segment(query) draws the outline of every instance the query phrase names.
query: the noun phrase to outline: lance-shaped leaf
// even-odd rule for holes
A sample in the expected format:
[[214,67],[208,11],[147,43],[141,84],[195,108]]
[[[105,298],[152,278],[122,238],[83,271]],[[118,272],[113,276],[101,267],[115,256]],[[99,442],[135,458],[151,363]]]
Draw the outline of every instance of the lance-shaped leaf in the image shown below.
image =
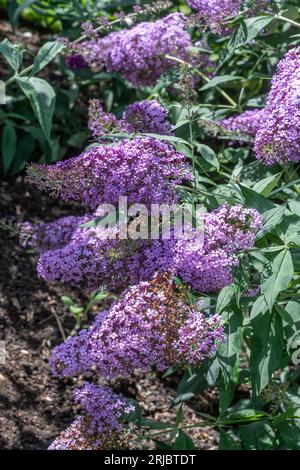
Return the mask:
[[45,43],[39,51],[34,60],[33,68],[31,72],[31,76],[35,75],[37,73],[41,70],[50,62],[62,51],[65,46],[64,45],[61,41],[53,41]]
[[287,289],[289,283],[292,279],[294,274],[294,269],[292,257],[290,252],[288,249],[284,249],[277,254],[273,261],[271,269],[272,275],[262,284],[262,291],[270,311],[272,310],[274,303],[278,297],[279,293]]
[[55,93],[52,87],[44,80],[36,77],[25,78],[18,77],[16,80],[21,89],[29,100],[31,105],[43,131],[48,143],[51,144],[51,132],[52,122],[55,106]]
[[242,326],[243,320],[241,312],[236,308],[228,314],[224,312],[224,318],[228,317],[226,332],[226,341],[219,346],[217,353],[217,358],[221,368],[220,387],[220,412],[222,416],[225,413],[233,397],[234,391],[238,383],[240,368],[239,366],[240,362],[240,356],[243,338],[243,328]]
[[11,43],[8,39],[4,39],[0,44],[0,55],[1,53],[11,68],[16,72],[18,71],[22,63],[23,57],[23,53],[18,47]]
[[257,315],[251,322],[253,332],[251,340],[251,344],[250,367],[252,387],[255,396],[258,396],[268,383],[273,373],[280,368],[283,355],[283,332],[282,319],[275,310],[271,313],[268,311],[263,314]]

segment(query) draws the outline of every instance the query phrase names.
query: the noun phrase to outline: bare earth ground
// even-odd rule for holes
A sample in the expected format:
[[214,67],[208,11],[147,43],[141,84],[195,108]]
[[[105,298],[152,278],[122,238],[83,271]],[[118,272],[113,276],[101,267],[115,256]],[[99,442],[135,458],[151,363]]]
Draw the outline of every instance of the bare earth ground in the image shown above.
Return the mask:
[[[23,249],[18,242],[17,224],[23,220],[38,221],[51,220],[70,213],[71,208],[47,197],[26,184],[20,176],[16,182],[0,182],[0,340],[5,341],[7,353],[6,365],[0,365],[0,449],[46,449],[53,438],[72,421],[78,413],[78,409],[72,402],[72,389],[75,383],[71,380],[59,380],[52,377],[48,364],[51,349],[62,341],[59,323],[67,336],[74,328],[74,319],[66,310],[61,301],[61,295],[69,295],[80,304],[86,299],[84,294],[59,284],[47,284],[37,278],[35,255]],[[169,422],[174,422],[175,411],[170,409],[171,400],[175,393],[175,386],[179,379],[178,375],[164,380],[154,375],[139,374],[129,380],[118,380],[113,386],[119,391],[140,401],[146,418],[157,419]],[[191,432],[197,447],[204,449],[216,448],[218,435],[215,431],[202,429]],[[211,414],[216,408],[216,397],[212,394],[197,400],[197,409]],[[189,425],[199,421],[195,411],[187,407],[186,416]],[[73,213],[77,211],[73,206]]]

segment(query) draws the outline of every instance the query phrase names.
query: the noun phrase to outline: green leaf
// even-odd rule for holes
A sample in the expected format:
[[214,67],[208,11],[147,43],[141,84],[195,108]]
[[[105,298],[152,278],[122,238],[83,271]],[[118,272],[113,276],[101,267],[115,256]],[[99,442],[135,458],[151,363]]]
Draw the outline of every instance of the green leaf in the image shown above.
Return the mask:
[[2,136],[2,140],[1,144],[2,150],[3,166],[4,174],[7,174],[11,166],[16,152],[17,142],[17,137],[15,129],[11,123],[7,123],[3,129]]
[[263,295],[259,297],[258,297],[254,303],[250,314],[250,319],[253,320],[259,315],[267,312],[268,311],[268,307],[265,300],[264,296]]
[[126,413],[126,420],[133,422],[139,427],[141,427],[143,418],[142,417],[142,412],[141,407],[138,401],[132,398],[126,398],[126,402],[134,408],[128,413]]
[[215,153],[211,148],[206,145],[202,144],[197,144],[197,148],[203,158],[211,165],[216,168],[217,172],[218,171],[220,170],[220,166],[219,162]]
[[173,449],[176,450],[190,450],[195,449],[195,446],[193,440],[185,433],[181,430],[179,430],[175,441]]
[[295,200],[291,200],[290,202],[289,200],[289,207],[292,212],[299,217],[300,217],[300,202]]
[[282,222],[286,208],[286,206],[282,205],[269,210],[263,213],[263,228],[256,234],[256,238],[257,240],[261,238],[266,234],[272,231],[276,226]]
[[298,347],[297,341],[299,337],[300,325],[300,303],[295,301],[289,301],[287,305],[284,306],[284,308],[276,304],[275,307],[277,311],[281,316],[283,323],[284,334],[286,342],[286,349],[291,356],[294,352],[295,348]]
[[292,258],[290,251],[286,249],[284,249],[276,255],[273,261],[272,266],[272,275],[263,283],[262,288],[262,292],[268,305],[270,311],[271,311],[279,293],[287,289],[289,283],[292,279],[294,274],[294,270]]
[[221,314],[223,310],[227,307],[231,300],[234,294],[235,290],[234,291],[234,286],[225,286],[220,292],[218,296],[216,308],[216,313]]
[[32,76],[39,72],[41,70],[50,62],[63,50],[65,46],[62,42],[57,40],[58,41],[53,41],[45,43],[39,51],[34,60],[33,67],[33,68],[30,75]]
[[273,18],[274,17],[263,15],[254,17],[243,20],[238,28],[236,28],[229,41],[227,47],[222,56],[220,66],[222,66],[234,53],[238,49],[243,46],[247,44],[257,37],[261,30],[262,30],[272,22]]
[[277,185],[283,173],[279,173],[263,179],[255,184],[252,189],[258,193],[266,197],[268,196]]
[[65,296],[62,296],[61,299],[64,305],[68,306],[68,307],[72,305],[74,305],[74,304],[73,300],[69,297]]
[[213,88],[221,84],[233,81],[242,80],[243,80],[243,77],[239,76],[229,75],[225,75],[221,76],[218,76],[211,79],[208,83],[201,87],[200,91],[204,91],[208,89]]
[[51,144],[51,132],[52,122],[55,106],[55,93],[52,87],[44,80],[36,77],[26,78],[18,77],[16,80],[21,89],[29,100],[46,138],[49,144]]
[[252,189],[242,184],[238,184],[244,197],[247,207],[254,208],[258,210],[259,212],[263,213],[267,211],[276,207],[272,202],[263,196]]
[[23,52],[20,50],[18,50],[18,46],[13,45],[8,39],[4,39],[0,44],[0,52],[6,60],[11,68],[16,72],[18,71],[22,63],[23,59]]
[[280,367],[283,354],[283,344],[284,342],[282,321],[279,315],[275,312],[271,313],[268,311],[261,315],[257,315],[251,322],[253,333],[250,346],[250,364],[251,380],[254,396],[257,397],[268,383],[273,373]]
[[200,368],[196,370],[191,375],[189,371],[186,371],[181,381],[178,386],[176,396],[173,402],[175,404],[186,401],[205,390],[206,388],[214,386],[216,382],[219,375],[220,370],[220,366],[218,360],[214,358],[215,359],[206,359]]
[[278,429],[279,427],[280,436],[284,444],[284,449],[289,450],[300,450],[300,426],[297,421],[295,422],[284,422],[279,424]]
[[183,404],[181,404],[178,409],[176,416],[176,426],[179,426],[182,421],[183,417]]
[[153,439],[153,441],[156,445],[156,450],[173,450],[173,446],[162,441],[155,439]]
[[274,448],[275,438],[275,434],[272,428],[269,424],[262,422],[257,422],[244,425],[239,427],[239,433],[242,443],[243,447],[247,450],[266,450]]
[[226,412],[233,397],[234,391],[238,383],[239,375],[239,370],[240,356],[243,338],[243,330],[242,326],[243,320],[241,312],[236,309],[227,315],[228,317],[228,321],[226,327],[226,341],[219,346],[217,353],[217,358],[219,362],[221,370],[220,387],[220,412],[222,416]]
[[81,307],[76,306],[72,305],[70,305],[69,308],[70,312],[74,314],[74,315],[78,315],[82,313],[83,313],[84,309]]
[[238,440],[237,436],[230,430],[223,431],[225,430],[220,429],[220,433],[219,450],[240,450],[242,449],[241,445]]

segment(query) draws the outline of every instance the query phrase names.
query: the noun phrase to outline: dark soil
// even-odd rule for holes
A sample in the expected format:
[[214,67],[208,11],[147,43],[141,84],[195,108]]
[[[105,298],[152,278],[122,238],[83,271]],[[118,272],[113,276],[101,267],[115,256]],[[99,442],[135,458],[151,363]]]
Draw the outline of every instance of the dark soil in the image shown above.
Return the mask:
[[[48,363],[52,348],[63,340],[62,334],[68,336],[74,327],[75,321],[61,301],[61,295],[70,295],[79,305],[88,298],[77,290],[58,284],[47,284],[36,277],[36,258],[34,254],[23,249],[18,243],[18,224],[24,220],[37,221],[53,220],[76,210],[49,198],[27,184],[20,177],[15,183],[1,182],[0,189],[0,340],[5,342],[6,352],[6,365],[0,365],[0,449],[46,449],[55,436],[73,420],[78,411],[72,400],[73,381],[52,378]],[[175,393],[175,383],[180,379],[176,376],[164,381],[153,374],[138,374],[128,381],[116,381],[113,385],[117,390],[140,401],[145,417],[174,423],[175,410],[170,408],[171,400]],[[217,435],[214,430],[193,430],[192,435],[198,448],[210,449],[216,447]],[[210,413],[216,404],[216,398],[212,395],[198,398],[197,408]],[[189,425],[199,421],[195,411],[187,407],[185,415]]]

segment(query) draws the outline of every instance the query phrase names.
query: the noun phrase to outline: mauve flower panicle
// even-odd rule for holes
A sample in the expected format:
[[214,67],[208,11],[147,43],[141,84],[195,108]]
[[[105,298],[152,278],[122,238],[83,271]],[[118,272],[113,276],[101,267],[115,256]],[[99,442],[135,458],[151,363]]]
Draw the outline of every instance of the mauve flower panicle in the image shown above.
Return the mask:
[[150,133],[166,135],[170,133],[172,126],[168,120],[168,111],[158,102],[154,100],[143,100],[145,101],[135,102],[127,106],[123,114],[123,121],[129,124],[134,132]]
[[168,111],[155,100],[146,100],[139,102],[135,102],[126,107],[123,114],[122,119],[118,119],[114,114],[105,112],[99,100],[93,99],[95,100],[90,100],[89,113],[89,119],[88,126],[92,133],[93,137],[98,139],[109,133],[123,132],[128,133],[144,133],[169,134],[172,128],[171,123],[167,120],[168,116]]
[[251,110],[248,110],[243,113],[239,115],[230,117],[216,122],[216,124],[221,132],[227,132],[232,133],[238,137],[244,138],[249,138],[253,139],[256,135],[261,126],[264,122],[265,118],[265,113],[264,109],[255,109]]
[[99,439],[98,433],[94,435],[88,432],[89,423],[88,419],[80,416],[52,442],[48,449],[52,451],[83,450],[87,451],[94,450],[103,450],[102,442]]
[[192,8],[196,10],[201,20],[211,27],[214,31],[220,31],[224,30],[224,22],[227,18],[231,19],[237,16],[240,10],[249,10],[247,14],[252,13],[250,14],[258,13],[265,10],[270,3],[270,0],[258,0],[251,2],[243,0],[187,0],[188,5]]
[[77,403],[79,403],[90,421],[89,431],[93,434],[98,433],[105,441],[105,437],[116,431],[122,431],[122,422],[130,413],[134,411],[134,406],[130,404],[121,396],[114,393],[109,387],[103,386],[99,386],[86,382],[83,387],[75,389],[74,394],[74,398]]
[[124,433],[114,432],[106,436],[101,436],[97,433],[93,434],[89,431],[90,427],[90,422],[88,418],[80,416],[65,430],[56,438],[48,448],[48,450],[55,451],[57,450],[62,451],[69,451],[74,450],[79,451],[124,450],[129,448],[128,438]]
[[[172,273],[163,273],[150,282],[143,282],[128,289],[108,311],[100,313],[94,324],[86,334],[84,344],[79,336],[71,339],[54,349],[51,361],[52,370],[54,374],[63,377],[81,373],[86,370],[86,365],[83,370],[84,356],[90,368],[96,368],[98,373],[105,378],[110,379],[119,375],[128,376],[136,369],[147,370],[154,364],[158,370],[163,370],[173,363],[186,364],[198,364],[206,357],[210,356],[215,350],[217,342],[223,339],[223,328],[220,317],[214,316],[207,318],[192,306],[188,305],[185,293],[175,290],[172,280]],[[76,354],[70,357],[70,349],[68,342],[76,342],[77,338],[81,345],[76,348],[72,347]],[[83,343],[82,354],[80,358],[80,350]],[[69,366],[73,360],[74,366]]]
[[300,47],[296,47],[288,52],[278,65],[275,76],[273,77],[271,90],[268,96],[265,111],[265,118],[259,130],[256,135],[254,150],[257,158],[267,165],[278,163],[288,164],[290,162],[300,162],[300,95],[299,91],[300,87]]
[[103,284],[109,289],[118,290],[153,278],[155,274],[173,268],[182,279],[196,289],[204,292],[217,290],[232,283],[232,268],[238,265],[237,251],[246,250],[254,245],[255,230],[261,227],[261,217],[256,211],[239,206],[231,207],[224,205],[216,211],[204,215],[204,239],[200,239],[192,234],[175,237],[171,229],[170,239],[122,239],[123,225],[107,228],[101,225],[90,227],[82,225],[94,216],[90,215],[63,218],[51,223],[26,226],[22,233],[23,243],[34,248],[40,254],[37,271],[40,277],[47,281],[59,281],[93,291]]
[[134,26],[130,29],[110,33],[105,37],[90,41],[87,41],[77,46],[73,54],[80,54],[90,66],[105,67],[108,72],[119,72],[137,88],[144,85],[153,85],[160,76],[176,65],[173,61],[166,59],[165,55],[170,54],[185,60],[188,56],[188,49],[191,45],[191,40],[186,28],[186,21],[184,15],[177,13],[173,13],[165,17],[154,22],[143,22]]
[[123,397],[116,394],[109,388],[104,386],[99,386],[89,383],[85,383],[83,387],[74,390],[74,395],[75,401],[81,404],[84,411],[84,415],[76,419],[71,426],[61,433],[50,446],[48,450],[98,450],[124,448],[126,441],[123,426],[123,422],[128,414],[134,411],[134,407],[127,402]]
[[20,242],[23,247],[28,248],[34,248],[37,253],[41,253],[46,251],[64,247],[64,246],[70,242],[74,233],[80,225],[90,221],[91,216],[86,215],[84,216],[69,216],[63,217],[53,222],[47,223],[34,224],[27,222],[20,225]]
[[120,197],[127,196],[129,205],[135,203],[140,203],[148,205],[155,203],[172,203],[177,201],[176,188],[185,179],[190,179],[191,175],[186,165],[184,156],[176,151],[168,143],[148,138],[136,138],[132,140],[125,140],[109,145],[99,144],[84,152],[79,156],[53,165],[39,164],[32,164],[28,169],[28,178],[41,189],[47,191],[52,195],[66,201],[71,200],[77,201],[94,209],[101,204],[110,204],[117,205]]
[[189,315],[187,319],[180,328],[178,334],[178,338],[174,345],[174,349],[175,355],[177,355],[187,364],[198,364],[208,356],[208,350],[211,353],[215,351],[217,343],[224,342],[224,329],[220,322],[220,317],[217,315],[213,315],[207,318],[200,314],[196,311],[192,311]]
[[112,290],[123,289],[140,281],[151,279],[156,273],[169,268],[172,261],[172,251],[174,244],[174,240],[136,240],[119,238],[119,229],[107,229],[101,226],[88,228],[79,226],[73,233],[70,241],[65,246],[43,252],[39,258],[37,271],[40,277],[47,281],[59,281],[90,290],[96,290],[101,284]]
[[79,70],[87,67],[88,65],[88,63],[82,54],[76,52],[71,55],[67,56],[66,56],[65,60],[66,64],[70,69]]
[[182,237],[177,243],[175,247],[174,264],[174,268],[177,274],[188,284],[197,291],[204,292],[216,291],[233,282],[233,268],[239,265],[239,261],[236,255],[239,250],[245,251],[253,246],[255,241],[255,233],[262,225],[262,219],[260,215],[256,210],[250,209],[246,209],[239,205],[231,207],[226,203],[217,210],[204,215],[204,241],[197,236],[193,239],[190,235],[188,238]]
[[104,111],[103,107],[100,101],[96,99],[89,100],[88,117],[88,126],[94,138],[99,138],[106,134],[111,133],[119,132],[123,130],[121,123],[114,114],[110,113]]
[[188,5],[197,11],[203,21],[215,29],[219,25],[228,17],[236,16],[244,0],[187,0]]

